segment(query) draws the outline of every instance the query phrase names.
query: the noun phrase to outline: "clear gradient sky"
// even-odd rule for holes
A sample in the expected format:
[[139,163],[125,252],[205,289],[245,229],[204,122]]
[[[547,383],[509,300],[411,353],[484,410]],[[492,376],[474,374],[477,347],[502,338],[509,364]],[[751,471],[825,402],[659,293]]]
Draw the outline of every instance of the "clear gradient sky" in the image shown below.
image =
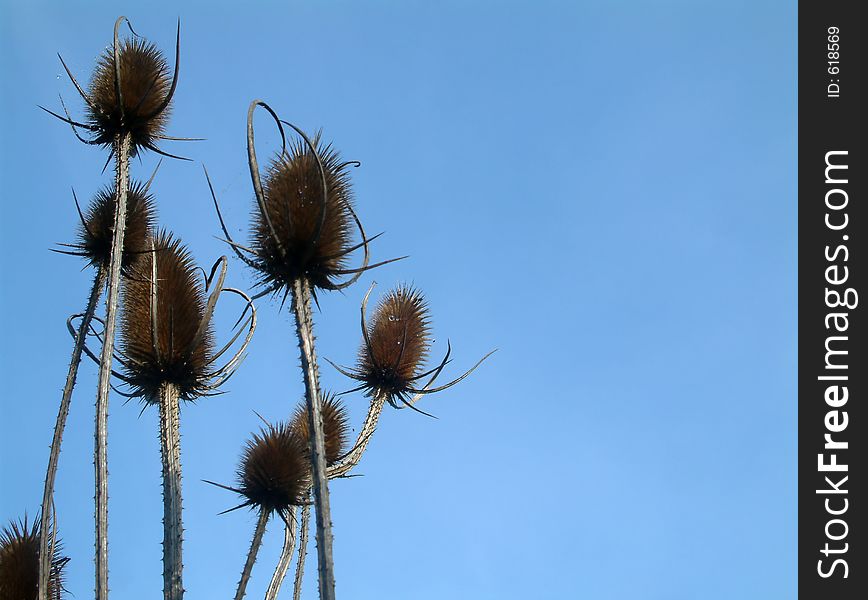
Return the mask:
[[[199,163],[208,165],[232,228],[243,241],[253,202],[244,141],[246,106],[256,96],[309,132],[321,127],[345,157],[363,162],[353,173],[358,211],[369,232],[387,232],[373,244],[376,259],[409,254],[412,258],[366,275],[344,294],[324,294],[316,320],[320,356],[351,365],[360,341],[357,306],[372,279],[379,294],[398,282],[415,282],[430,299],[438,357],[452,341],[455,375],[493,347],[500,349],[473,377],[421,404],[438,418],[387,410],[356,477],[331,484],[338,595],[354,599],[784,600],[796,595],[796,5],[786,1],[303,2],[233,3],[3,2],[0,7],[0,306],[4,319],[0,366],[0,521],[38,513],[51,436],[71,346],[64,319],[83,308],[92,276],[76,259],[48,252],[56,242],[73,241],[77,220],[70,187],[84,200],[112,178],[104,151],[77,143],[68,127],[35,108],[38,103],[58,110],[60,93],[77,116],[83,109],[55,54],[85,83],[120,14],[170,55],[178,16],[182,19],[182,67],[169,134],[207,138],[206,142],[164,145],[196,162],[165,161],[153,186],[161,224],[183,237],[202,266],[226,253]],[[258,330],[246,361],[223,395],[182,408],[186,587],[190,599],[231,597],[256,519],[251,512],[217,513],[238,503],[231,493],[201,483],[202,478],[232,483],[242,444],[259,425],[254,409],[272,421],[287,416],[303,395],[290,313],[263,299]],[[115,599],[157,598],[162,587],[160,466],[156,413],[113,397],[109,420],[110,585]],[[68,589],[82,600],[93,590],[92,426],[96,368],[83,363],[61,456],[56,498],[68,565]],[[271,526],[249,589],[249,598],[261,597],[280,549],[281,531]],[[267,118],[256,118],[262,156],[277,146]],[[233,258],[228,281],[249,289],[252,274]],[[324,363],[323,384],[336,391],[351,383]],[[147,178],[157,160],[149,154],[133,164],[133,177]],[[305,598],[315,598],[315,554],[311,548]],[[367,401],[350,395],[353,423],[360,424]],[[220,332],[232,316],[228,309],[220,315]]]

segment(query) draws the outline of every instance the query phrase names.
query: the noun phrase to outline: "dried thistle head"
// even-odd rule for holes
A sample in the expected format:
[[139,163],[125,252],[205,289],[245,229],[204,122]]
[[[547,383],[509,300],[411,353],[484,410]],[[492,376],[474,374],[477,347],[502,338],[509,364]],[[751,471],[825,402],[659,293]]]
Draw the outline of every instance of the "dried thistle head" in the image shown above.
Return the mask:
[[[65,253],[84,257],[93,267],[105,269],[109,268],[117,194],[113,186],[106,186],[95,195],[85,213],[81,217],[77,243],[71,246],[72,250]],[[148,192],[147,184],[132,182],[129,188],[127,198],[127,215],[124,239],[124,250],[122,260],[122,268],[126,274],[148,251],[155,218],[155,203],[153,198]]]
[[[67,74],[86,105],[86,123],[73,120],[60,98],[66,117],[40,106],[48,113],[69,124],[79,141],[92,145],[111,146],[118,134],[130,134],[130,155],[135,156],[142,147],[169,157],[180,158],[163,152],[155,146],[158,139],[185,139],[165,136],[164,131],[169,117],[169,107],[177,85],[180,48],[180,20],[176,38],[174,74],[170,77],[167,61],[156,46],[135,34],[132,39],[119,40],[118,31],[121,24],[130,22],[122,15],[115,23],[113,45],[100,56],[90,82],[89,92],[85,92],[61,57],[61,62]],[[90,138],[81,137],[77,129],[84,129],[90,133]]]
[[347,256],[351,250],[353,218],[351,210],[352,192],[348,174],[348,163],[343,163],[331,144],[321,148],[320,134],[316,135],[312,142],[324,168],[327,194],[323,205],[323,180],[314,151],[301,140],[291,143],[286,152],[273,160],[268,168],[263,188],[265,209],[271,224],[258,208],[253,213],[251,246],[254,252],[261,285],[284,291],[296,280],[303,277],[308,278],[313,286],[329,290],[345,269]]
[[[423,365],[429,353],[430,343],[430,324],[428,307],[420,291],[408,286],[400,286],[386,294],[377,307],[369,325],[366,319],[366,306],[373,284],[362,301],[361,318],[363,341],[356,367],[349,370],[329,362],[343,374],[360,382],[360,386],[353,391],[364,390],[368,396],[379,398],[397,409],[407,407],[427,415],[413,406],[421,396],[446,389],[456,384],[472,373],[480,364],[495,351],[489,352],[470,369],[449,383],[435,387],[431,387],[450,359],[452,346],[447,343],[447,352],[437,367],[423,372]],[[427,377],[431,378],[421,387],[419,381]]]
[[261,510],[285,512],[289,507],[306,503],[310,482],[310,466],[306,442],[290,424],[280,423],[276,425],[269,425],[257,434],[246,444],[237,473],[238,489],[232,488],[244,497],[246,501],[240,506],[255,506]]
[[[209,368],[213,356],[214,336],[210,320],[205,320],[206,302],[204,286],[198,277],[196,267],[188,249],[164,230],[153,241],[154,251],[145,253],[130,276],[124,281],[124,299],[121,320],[121,342],[124,359],[124,380],[133,390],[133,395],[141,397],[147,402],[155,401],[161,384],[175,384],[182,399],[192,400],[206,392],[208,379],[214,374]],[[154,295],[157,309],[153,310]]]
[[138,37],[120,41],[118,49],[119,80],[116,76],[114,49],[110,48],[100,57],[90,83],[90,100],[88,104],[87,119],[94,133],[93,143],[110,146],[118,133],[129,133],[131,137],[131,155],[135,155],[139,147],[151,148],[164,132],[168,120],[170,95],[173,86],[167,62],[160,50],[152,43]]
[[394,398],[409,398],[413,381],[429,353],[430,335],[429,310],[420,291],[407,286],[401,286],[387,293],[378,304],[366,333],[367,342],[360,348],[357,366],[357,371],[371,393]]
[[[322,414],[326,462],[329,466],[336,462],[347,450],[349,427],[349,420],[345,406],[334,394],[324,393],[322,397]],[[310,439],[307,406],[303,403],[296,409],[291,422],[291,426],[302,439],[306,449],[310,444]]]
[[[40,525],[38,520],[34,522],[32,528],[28,528],[27,518],[22,522],[11,522],[0,533],[0,600],[36,600],[38,583],[39,567]],[[56,541],[50,563],[50,571],[48,583],[48,599],[59,600],[63,591],[63,568],[69,559],[61,556],[60,543]]]
[[[272,293],[277,296],[282,292],[285,301],[293,283],[303,280],[311,283],[314,299],[318,289],[341,290],[354,283],[365,271],[407,257],[400,257],[369,265],[369,243],[380,235],[368,238],[352,206],[352,196],[348,173],[349,166],[361,166],[358,161],[341,162],[338,154],[330,144],[323,147],[320,132],[312,140],[298,127],[279,118],[272,108],[260,100],[253,100],[248,108],[247,131],[248,160],[257,204],[252,217],[252,238],[247,247],[235,243],[223,219],[207,170],[206,174],[219,221],[227,241],[241,260],[258,272],[260,285],[266,289],[256,297]],[[261,181],[254,140],[253,115],[257,106],[266,109],[277,124],[284,144],[281,152],[268,166],[265,186]],[[364,256],[360,267],[344,268],[348,257],[360,248]],[[293,129],[300,137],[287,146],[284,125]],[[361,240],[353,245],[351,231],[354,227],[358,229]],[[351,276],[343,281],[337,281],[341,276]]]

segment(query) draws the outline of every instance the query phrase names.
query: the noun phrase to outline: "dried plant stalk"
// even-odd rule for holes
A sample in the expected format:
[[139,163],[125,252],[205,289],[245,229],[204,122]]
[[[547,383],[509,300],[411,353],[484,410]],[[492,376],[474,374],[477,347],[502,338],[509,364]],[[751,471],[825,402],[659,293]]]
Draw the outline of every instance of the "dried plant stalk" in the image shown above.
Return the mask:
[[131,146],[131,135],[127,132],[120,132],[114,138],[113,149],[116,160],[116,176],[115,187],[117,198],[107,296],[104,341],[101,355],[96,405],[95,430],[95,504],[96,522],[95,526],[96,548],[95,554],[96,572],[96,600],[106,600],[108,596],[108,489],[107,434],[108,398],[110,388],[111,368],[113,353],[124,235],[126,220],[127,196],[129,184],[129,158]]
[[[65,385],[63,389],[61,401],[54,430],[44,488],[40,523],[51,523],[54,487],[62,440],[72,395],[75,384],[88,329],[92,321],[105,279],[104,269],[99,269],[94,279],[86,309],[77,332]],[[38,584],[38,598],[47,598],[51,573],[51,555],[49,551],[49,527],[40,528],[39,548],[40,564],[40,576]]]
[[[295,541],[296,534],[295,507],[291,507],[286,517],[286,523],[284,533],[284,542],[279,560],[265,596],[265,600],[275,600],[279,593],[282,583],[291,564]],[[304,510],[309,512],[309,507],[305,505]]]
[[298,551],[298,558],[294,583],[293,600],[300,600],[301,594],[308,537],[310,514],[310,508],[308,504],[303,507],[300,529]]
[[246,592],[246,587],[251,575],[253,564],[255,563],[259,548],[260,548],[268,519],[270,515],[270,511],[263,508],[260,512],[247,557],[237,589],[234,600],[242,600]]
[[292,284],[292,307],[295,315],[306,394],[305,392],[310,438],[312,475],[312,485],[316,510],[316,532],[320,596],[321,600],[335,600],[332,523],[331,522],[321,402],[319,390],[319,374],[314,343],[310,282],[306,279],[298,279]]
[[183,597],[182,572],[182,539],[183,535],[179,419],[179,392],[176,386],[168,383],[161,386],[159,397],[161,457],[162,463],[164,516],[163,563],[164,595],[165,600],[179,600]]
[[386,401],[385,395],[381,394],[377,394],[372,397],[367,415],[354,445],[348,453],[334,464],[328,468],[327,473],[330,479],[347,475],[354,467],[358,465],[367,446],[376,429],[379,417]]

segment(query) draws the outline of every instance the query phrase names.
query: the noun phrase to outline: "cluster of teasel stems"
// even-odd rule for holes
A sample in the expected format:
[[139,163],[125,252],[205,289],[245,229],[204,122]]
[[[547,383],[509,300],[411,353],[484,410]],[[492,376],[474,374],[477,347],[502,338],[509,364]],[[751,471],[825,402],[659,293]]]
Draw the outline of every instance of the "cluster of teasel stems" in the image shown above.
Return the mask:
[[[225,256],[213,268],[202,289],[191,281],[193,268],[185,251],[167,234],[150,239],[150,250],[142,253],[146,268],[130,269],[127,296],[139,299],[125,315],[127,349],[116,351],[114,344],[125,250],[130,157],[145,149],[177,159],[155,147],[158,139],[182,140],[163,135],[169,105],[177,84],[180,50],[180,23],[178,30],[174,73],[169,83],[165,62],[155,47],[136,41],[119,44],[118,29],[127,19],[121,16],[115,23],[113,49],[99,64],[88,96],[63,62],[63,66],[89,109],[89,123],[74,122],[63,104],[65,117],[44,109],[69,124],[80,141],[111,148],[109,159],[115,158],[114,214],[110,232],[110,253],[98,265],[90,296],[77,328],[68,322],[75,343],[54,432],[44,488],[41,523],[39,546],[38,600],[48,600],[56,548],[53,492],[62,437],[82,352],[99,363],[94,437],[96,599],[105,600],[108,595],[108,525],[107,414],[112,375],[133,389],[128,395],[159,406],[164,500],[164,597],[168,600],[182,599],[179,400],[212,394],[236,369],[256,325],[253,300],[267,294],[289,296],[295,320],[305,389],[305,410],[295,417],[306,419],[305,458],[309,463],[299,480],[305,491],[276,511],[286,524],[282,552],[265,598],[275,598],[289,569],[298,533],[298,553],[293,598],[300,598],[312,498],[315,514],[320,599],[335,599],[328,479],[346,476],[360,461],[386,402],[397,408],[412,407],[424,395],[450,387],[471,373],[486,357],[454,381],[436,388],[432,385],[450,359],[451,345],[437,368],[420,372],[429,347],[427,309],[418,291],[401,287],[383,300],[371,327],[366,321],[366,308],[373,284],[361,304],[362,347],[359,366],[350,370],[333,365],[342,373],[359,381],[370,401],[366,418],[351,449],[327,460],[323,405],[314,335],[312,306],[317,289],[338,290],[350,286],[367,270],[399,259],[369,264],[369,242],[379,236],[367,237],[351,205],[346,167],[359,165],[356,161],[340,162],[336,153],[277,115],[266,103],[254,99],[247,114],[248,161],[259,213],[254,225],[252,249],[236,244],[229,235],[208,179],[221,227],[235,255],[258,272],[264,291],[251,298],[239,290],[223,287],[226,270]],[[201,354],[198,370],[181,384],[162,374],[176,334],[171,309],[165,314],[161,277],[157,270],[179,271],[189,291],[195,327],[187,333],[184,349]],[[239,322],[249,331],[240,350],[221,368],[210,367],[239,337],[241,330],[216,354],[211,347],[210,322],[218,296],[224,292],[235,292],[247,302]],[[274,118],[283,140],[283,148],[270,167],[265,187],[261,181],[254,143],[253,114],[261,106]],[[271,510],[263,505],[235,598],[242,599]],[[360,248],[365,253],[361,267],[345,269],[346,256]],[[288,153],[284,125],[293,129],[302,140]],[[105,320],[94,316],[102,288],[107,287]],[[103,345],[98,357],[86,347],[89,332]],[[301,182],[305,197],[289,199],[285,192]],[[403,331],[383,322],[403,314]],[[151,346],[143,351],[135,344],[147,332]],[[152,70],[144,74],[136,73],[143,55]],[[350,244],[350,229],[355,225],[362,241]],[[111,369],[113,359],[124,367],[124,375]],[[91,139],[82,138],[77,127],[92,133]],[[101,334],[92,326],[95,320],[103,325]],[[78,208],[85,231],[89,224]],[[300,534],[296,518],[301,509]]]

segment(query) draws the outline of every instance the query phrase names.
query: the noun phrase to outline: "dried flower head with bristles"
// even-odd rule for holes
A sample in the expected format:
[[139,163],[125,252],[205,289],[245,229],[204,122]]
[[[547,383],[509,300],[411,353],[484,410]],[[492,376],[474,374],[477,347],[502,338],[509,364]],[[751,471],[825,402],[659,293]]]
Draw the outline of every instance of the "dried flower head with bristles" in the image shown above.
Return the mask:
[[[84,257],[93,267],[109,269],[116,204],[116,190],[108,186],[98,192],[92,200],[86,212],[82,213],[77,201],[75,206],[79,209],[80,225],[78,232],[78,240],[76,244],[63,244],[72,249],[59,252]],[[149,250],[151,237],[155,219],[155,204],[146,184],[133,182],[128,189],[127,200],[127,208],[122,265],[123,272],[128,274],[130,269]]]
[[293,427],[285,423],[279,423],[275,425],[269,425],[247,442],[237,473],[238,488],[231,488],[246,499],[240,506],[253,506],[265,511],[274,511],[285,512],[289,507],[307,503],[308,491],[310,484],[310,467],[306,443]]
[[[133,273],[125,281],[123,311],[120,324],[124,373],[124,380],[133,390],[133,395],[141,397],[147,402],[155,402],[161,384],[168,383],[177,386],[181,398],[191,400],[203,394],[210,375],[209,366],[213,355],[214,337],[210,320],[206,319],[206,305],[205,290],[197,274],[197,269],[188,249],[164,230],[153,242],[153,251],[145,254]],[[156,310],[152,310],[156,300]]]
[[[0,532],[0,600],[36,600],[39,574],[39,559],[40,525],[38,519],[30,529],[26,519],[19,523],[13,521]],[[59,600],[63,591],[63,568],[69,559],[61,556],[61,544],[55,540],[50,566],[47,595],[50,600]]]
[[[119,132],[130,132],[133,156],[137,147],[152,147],[157,138],[162,135],[168,122],[169,108],[166,100],[172,87],[172,80],[167,62],[158,48],[140,37],[122,40],[118,50],[120,79],[117,85],[114,54],[113,49],[108,49],[100,58],[90,83],[90,97],[93,103],[88,108],[88,123],[95,128],[94,143],[109,146]],[[118,100],[118,87],[122,103]]]
[[290,145],[287,152],[274,159],[268,169],[263,187],[266,211],[271,225],[257,208],[253,214],[251,247],[254,251],[261,285],[279,290],[285,289],[296,279],[307,276],[313,286],[326,289],[334,285],[339,274],[345,269],[347,256],[351,250],[352,217],[351,208],[352,193],[348,173],[348,164],[342,162],[338,153],[329,145],[322,148],[319,133],[312,140],[324,168],[327,187],[326,201],[323,207],[322,178],[314,152],[300,139]]
[[379,303],[366,333],[368,343],[363,344],[360,350],[357,368],[371,392],[395,398],[410,395],[407,391],[428,355],[430,342],[430,324],[427,304],[419,291],[409,287],[399,287],[386,295]]
[[[349,425],[349,420],[345,406],[334,394],[322,393],[322,415],[326,462],[329,466],[335,463],[345,453],[348,441]],[[308,413],[306,405],[302,404],[296,409],[291,422],[291,427],[296,430],[298,434],[302,439],[306,447],[310,444]]]
[[[451,382],[437,387],[431,387],[450,359],[452,346],[447,341],[447,353],[438,366],[427,371],[422,371],[430,346],[430,324],[428,307],[420,291],[408,286],[401,286],[391,291],[382,299],[377,307],[370,325],[366,322],[366,308],[369,296],[373,288],[373,283],[365,295],[361,308],[361,322],[363,341],[356,368],[349,370],[328,361],[343,374],[360,382],[360,386],[351,391],[364,390],[368,396],[380,398],[396,408],[409,408],[427,414],[413,406],[421,396],[449,388],[471,374],[493,351],[487,354],[469,370]],[[418,381],[430,376],[427,383],[420,387]]]
[[[157,149],[157,139],[180,140],[192,138],[172,138],[164,134],[169,115],[169,108],[176,88],[179,68],[180,21],[176,38],[174,73],[170,75],[168,63],[159,49],[134,33],[132,39],[119,40],[118,29],[123,22],[130,23],[125,17],[119,17],[115,23],[113,44],[99,58],[90,82],[88,94],[83,90],[61,57],[61,62],[67,74],[86,104],[87,123],[72,120],[61,98],[65,117],[42,107],[48,113],[71,125],[76,137],[85,144],[111,146],[118,134],[130,134],[130,156],[135,156],[142,147],[166,156],[180,158]],[[79,128],[90,132],[90,138],[84,138],[78,132]]]
[[[298,127],[280,119],[268,105],[260,100],[253,100],[248,111],[248,157],[256,204],[252,217],[252,235],[248,247],[234,242],[224,221],[207,170],[206,175],[221,227],[230,246],[239,258],[258,273],[258,284],[265,289],[256,297],[270,294],[288,296],[292,285],[301,280],[309,281],[315,299],[317,289],[342,290],[355,282],[366,271],[407,257],[396,258],[369,264],[369,243],[379,235],[368,238],[352,206],[352,194],[348,171],[350,166],[360,166],[357,161],[341,161],[339,154],[330,144],[322,145],[320,132],[311,139]],[[254,142],[253,117],[256,108],[260,106],[267,110],[279,128],[283,146],[280,154],[272,160],[266,171],[265,184],[261,181]],[[351,254],[361,249],[363,255],[361,267],[347,268],[346,263]],[[284,124],[293,129],[300,136],[287,146]],[[360,241],[353,243],[352,229],[358,229]]]

